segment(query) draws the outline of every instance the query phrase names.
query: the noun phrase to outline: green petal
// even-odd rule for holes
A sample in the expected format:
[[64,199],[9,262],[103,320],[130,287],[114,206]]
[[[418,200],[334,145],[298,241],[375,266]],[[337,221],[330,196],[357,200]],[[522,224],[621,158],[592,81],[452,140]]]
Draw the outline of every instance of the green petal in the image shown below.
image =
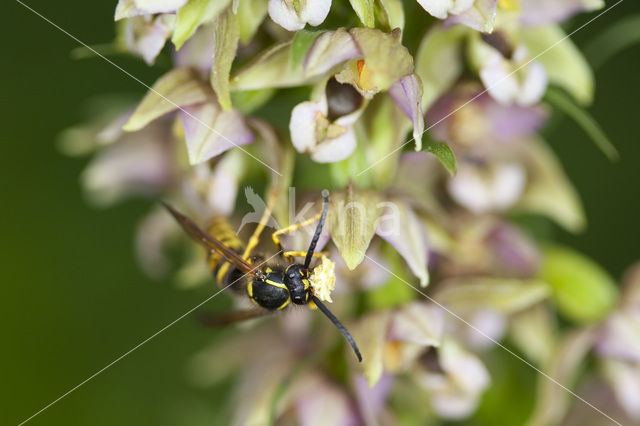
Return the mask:
[[397,29],[390,33],[385,33],[379,30],[367,28],[354,28],[349,31],[361,51],[365,61],[365,66],[369,73],[366,78],[361,75],[357,81],[343,81],[337,76],[338,81],[358,85],[363,91],[374,93],[385,90],[402,77],[413,73],[413,59],[408,50],[401,43],[401,31]]
[[236,13],[239,30],[239,35],[240,41],[243,45],[247,45],[253,37],[266,16],[268,2],[264,0],[239,0]]
[[220,16],[216,22],[214,37],[214,41],[215,45],[214,49],[213,63],[210,76],[211,85],[216,93],[220,104],[223,109],[228,111],[232,109],[232,104],[229,92],[229,79],[231,67],[236,54],[239,37],[239,32],[236,17],[229,8],[225,13]]
[[382,210],[378,205],[380,201],[379,195],[370,191],[353,188],[352,184],[346,190],[331,193],[331,207],[328,220],[329,230],[331,236],[347,266],[351,270],[355,269],[363,260],[367,249],[374,235]]
[[172,41],[178,51],[186,41],[193,35],[200,25],[211,21],[217,17],[229,4],[231,0],[189,0],[189,2],[178,11],[176,24]]
[[375,28],[375,12],[374,8],[375,4],[375,0],[349,0],[352,7],[360,20],[365,27],[371,28]]
[[530,180],[521,198],[516,207],[523,210],[544,215],[552,219],[571,232],[579,232],[585,227],[586,223],[584,211],[578,195],[562,169],[561,165],[551,150],[543,143],[539,141],[529,141],[525,147],[527,151],[525,160]]
[[527,308],[545,299],[549,294],[549,285],[539,280],[527,280],[504,278],[482,277],[469,277],[465,278],[456,278],[448,280],[441,286],[442,290],[436,294],[436,299],[447,306],[451,306],[453,311],[486,308],[492,309],[505,314],[511,314]]
[[272,47],[261,54],[251,63],[233,75],[230,82],[232,90],[252,90],[270,88],[291,87],[303,85],[308,82],[300,65],[294,67],[291,62],[291,42],[286,42]]
[[464,42],[469,31],[466,27],[458,25],[445,29],[438,26],[429,31],[422,40],[417,52],[415,60],[416,61],[415,72],[422,79],[423,87],[422,107],[425,112],[438,97],[451,87],[461,74],[464,66],[462,58]]
[[293,68],[299,67],[302,63],[310,47],[317,37],[325,31],[319,30],[304,30],[304,29],[296,32],[293,39],[291,47],[291,64]]
[[206,86],[191,69],[180,68],[171,71],[159,79],[145,96],[123,128],[126,131],[136,131],[141,129],[154,120],[162,116],[183,106],[203,102],[206,100],[209,93]]
[[616,285],[610,277],[602,268],[589,258],[571,249],[560,247],[553,247],[545,250],[545,259],[539,276],[551,285],[553,292],[553,297],[559,311],[569,318],[577,322],[586,323],[598,321],[608,314],[616,304],[618,296]]
[[571,40],[566,35],[559,26],[547,26],[545,27],[537,27],[523,28],[520,33],[522,40],[528,49],[531,57],[542,64],[546,70],[549,78],[549,82],[557,85],[568,91],[578,102],[584,105],[592,103],[594,92],[594,79],[592,71],[582,54]]

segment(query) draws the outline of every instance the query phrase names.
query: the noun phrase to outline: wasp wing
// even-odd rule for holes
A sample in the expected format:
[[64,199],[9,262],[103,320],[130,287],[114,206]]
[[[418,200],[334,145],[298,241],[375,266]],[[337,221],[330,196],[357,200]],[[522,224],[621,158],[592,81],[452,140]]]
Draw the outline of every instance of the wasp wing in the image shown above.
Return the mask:
[[258,269],[250,264],[237,253],[218,240],[214,238],[204,231],[190,219],[178,211],[169,204],[162,202],[163,205],[176,220],[190,237],[207,248],[215,251],[219,253],[228,261],[236,267],[243,273],[248,274],[253,273]]

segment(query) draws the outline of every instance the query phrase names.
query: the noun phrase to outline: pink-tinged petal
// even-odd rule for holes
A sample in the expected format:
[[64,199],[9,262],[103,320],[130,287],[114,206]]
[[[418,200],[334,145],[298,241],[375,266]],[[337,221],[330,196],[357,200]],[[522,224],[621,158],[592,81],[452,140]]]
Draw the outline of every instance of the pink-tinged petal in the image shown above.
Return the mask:
[[465,324],[460,330],[463,335],[462,339],[467,346],[473,350],[481,350],[491,348],[495,346],[494,341],[501,341],[507,328],[507,319],[502,313],[489,309],[479,309],[469,315],[465,320],[475,328],[471,328]]
[[244,122],[242,115],[236,111],[222,111],[218,105],[212,102],[203,104],[186,106],[180,112],[185,133],[185,137],[190,163],[197,164],[208,160],[222,153],[231,148],[251,143],[254,139],[253,135]]
[[319,117],[324,117],[327,113],[325,104],[321,102],[308,101],[297,104],[292,111],[289,127],[292,144],[299,153],[304,153],[313,152],[317,144],[316,131],[316,121]]
[[175,66],[178,68],[190,68],[200,70],[202,75],[208,78],[212,65],[215,45],[214,40],[214,27],[215,23],[211,23],[200,27],[192,37],[178,50],[173,53]]
[[514,277],[530,277],[534,275],[540,266],[541,258],[541,254],[535,243],[526,235],[517,228],[505,223],[501,223],[488,233],[486,240],[492,258],[493,268],[502,275]]
[[603,0],[520,0],[520,5],[521,11],[520,20],[522,24],[536,26],[550,24],[564,21],[579,12],[596,10],[602,8],[605,4]]
[[366,424],[377,424],[377,419],[379,419],[379,413],[385,408],[386,402],[391,392],[394,380],[392,375],[384,374],[374,387],[370,387],[365,378],[361,375],[353,375],[352,379],[355,389],[356,399],[360,414]]
[[392,201],[384,203],[385,209],[375,233],[394,247],[403,257],[416,277],[420,280],[420,285],[423,287],[427,285],[429,280],[429,276],[427,268],[428,260],[428,242],[426,230],[421,220],[405,202],[399,201]]
[[155,279],[159,279],[166,275],[169,269],[170,260],[166,251],[166,246],[174,237],[179,236],[179,229],[171,217],[167,215],[163,208],[156,208],[145,216],[141,222],[137,226],[135,243],[137,256],[141,266],[145,273]]
[[107,205],[134,194],[141,194],[148,195],[156,193],[169,184],[174,168],[171,153],[167,143],[166,136],[162,133],[170,131],[164,126],[157,126],[131,134],[127,134],[125,138],[102,151],[92,159],[82,176],[83,184],[91,200],[97,204]]
[[422,111],[422,84],[419,78],[415,73],[401,78],[388,89],[390,94],[403,112],[413,123],[413,136],[415,143],[415,150],[419,152],[422,148],[422,135],[424,132],[424,117]]
[[445,341],[438,351],[438,362],[443,371],[439,372],[418,371],[417,378],[419,384],[428,391],[430,403],[438,415],[447,419],[462,419],[471,415],[478,405],[482,392],[489,386],[490,380],[488,372],[483,364],[476,356],[462,348],[459,344],[452,341]]
[[124,35],[127,46],[130,51],[142,57],[148,65],[153,65],[156,58],[161,51],[172,32],[175,22],[175,15],[166,15],[161,15],[150,21],[142,17],[138,17],[127,20],[125,28]]
[[305,72],[309,76],[323,75],[337,65],[347,60],[359,57],[362,53],[351,35],[342,27],[335,31],[323,33],[315,39],[305,57],[303,64]]
[[313,378],[307,378],[308,382],[305,390],[296,389],[300,398],[296,399],[295,406],[299,426],[357,426],[357,418],[348,395],[339,387],[333,384],[323,377],[318,376],[315,381]]
[[526,181],[526,174],[520,165],[512,163],[498,164],[492,165],[488,171],[485,167],[461,162],[457,175],[448,181],[448,190],[453,199],[473,212],[479,214],[496,210],[503,210],[513,205],[522,195]]
[[607,319],[603,328],[603,335],[597,344],[598,353],[602,356],[613,358],[622,361],[640,364],[640,311],[630,309],[625,311],[619,311],[612,314]]
[[347,128],[345,133],[335,138],[325,140],[318,144],[310,157],[315,161],[321,163],[337,162],[348,158],[353,152],[357,146],[355,131],[351,128]]
[[245,154],[235,151],[226,154],[217,165],[212,174],[207,196],[207,203],[212,213],[216,215],[227,216],[231,215],[235,206],[239,183],[239,175],[243,169],[243,164]]
[[473,5],[465,10],[458,13],[452,14],[446,23],[447,25],[456,24],[462,24],[475,30],[488,33],[493,31],[496,16],[497,4],[497,0],[476,0]]
[[439,98],[427,112],[426,120],[432,134],[437,139],[468,147],[475,147],[480,145],[493,146],[496,142],[505,143],[517,141],[531,135],[543,126],[548,116],[547,110],[542,106],[528,107],[517,105],[504,105],[497,102],[489,95],[483,92],[479,85],[460,85]]
[[640,366],[618,361],[608,360],[603,364],[604,375],[606,379],[612,387],[617,400],[629,417],[635,421],[640,421]]
[[329,12],[331,5],[331,0],[308,0],[299,2],[299,10],[296,12],[296,7],[292,2],[284,0],[269,0],[268,7],[268,13],[272,20],[284,28],[289,31],[296,31],[302,29],[308,23],[314,26],[321,24],[325,19]]
[[122,19],[142,15],[148,15],[162,13],[171,13],[176,11],[187,3],[188,0],[119,0],[119,1],[116,7],[115,18],[116,21]]
[[395,340],[414,343],[423,346],[439,346],[441,342],[445,323],[445,311],[439,306],[422,302],[415,302],[403,307],[393,315],[388,335],[389,340]]

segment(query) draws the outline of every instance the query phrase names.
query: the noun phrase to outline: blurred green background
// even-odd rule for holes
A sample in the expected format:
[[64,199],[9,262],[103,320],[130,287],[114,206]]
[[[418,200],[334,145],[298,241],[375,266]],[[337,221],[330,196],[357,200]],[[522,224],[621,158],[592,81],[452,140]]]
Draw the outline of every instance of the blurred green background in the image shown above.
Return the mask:
[[[136,200],[105,210],[91,209],[84,200],[77,179],[87,159],[67,159],[56,150],[55,139],[61,130],[86,118],[82,112],[88,98],[111,93],[144,94],[144,87],[101,59],[73,61],[69,53],[78,43],[19,4],[11,0],[4,3],[3,46],[1,77],[2,154],[0,158],[2,214],[0,325],[3,346],[0,355],[0,424],[18,424],[201,302],[214,288],[201,292],[182,292],[167,282],[151,282],[138,268],[133,251],[133,232],[148,203]],[[596,259],[617,279],[626,267],[639,258],[640,162],[638,103],[640,96],[640,45],[622,51],[597,70],[597,95],[591,111],[620,150],[622,160],[611,164],[572,122],[564,119],[549,139],[583,198],[590,225],[587,231],[575,237],[556,230],[559,239],[570,244]],[[205,391],[192,387],[185,376],[189,356],[212,340],[216,332],[200,328],[189,315],[33,419],[29,424],[154,425],[191,425],[220,424],[223,386]],[[27,4],[87,44],[105,43],[113,38],[115,1],[90,2],[75,0],[60,2],[30,0]],[[638,2],[627,0],[574,36],[574,40],[583,48],[614,23],[640,11]],[[113,60],[149,85],[163,72],[162,68],[149,69],[142,62],[119,56]],[[534,385],[528,367],[505,359],[514,376],[526,375],[523,383]],[[566,27],[575,29],[594,15],[574,18]],[[520,380],[499,375],[497,382]]]

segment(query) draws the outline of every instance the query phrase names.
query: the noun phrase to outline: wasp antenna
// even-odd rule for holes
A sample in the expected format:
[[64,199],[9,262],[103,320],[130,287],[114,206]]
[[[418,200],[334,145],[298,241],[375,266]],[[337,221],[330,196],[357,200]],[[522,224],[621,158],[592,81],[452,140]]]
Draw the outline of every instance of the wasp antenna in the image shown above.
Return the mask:
[[304,269],[308,269],[310,265],[312,258],[324,224],[326,220],[327,215],[328,211],[329,199],[329,191],[325,189],[322,191],[323,203],[323,208],[321,216],[306,254],[304,265]]
[[322,313],[338,328],[350,345],[354,352],[359,362],[362,362],[362,357],[358,347],[355,341],[352,336],[342,323],[335,317],[332,313],[316,296],[312,296],[312,299]]

